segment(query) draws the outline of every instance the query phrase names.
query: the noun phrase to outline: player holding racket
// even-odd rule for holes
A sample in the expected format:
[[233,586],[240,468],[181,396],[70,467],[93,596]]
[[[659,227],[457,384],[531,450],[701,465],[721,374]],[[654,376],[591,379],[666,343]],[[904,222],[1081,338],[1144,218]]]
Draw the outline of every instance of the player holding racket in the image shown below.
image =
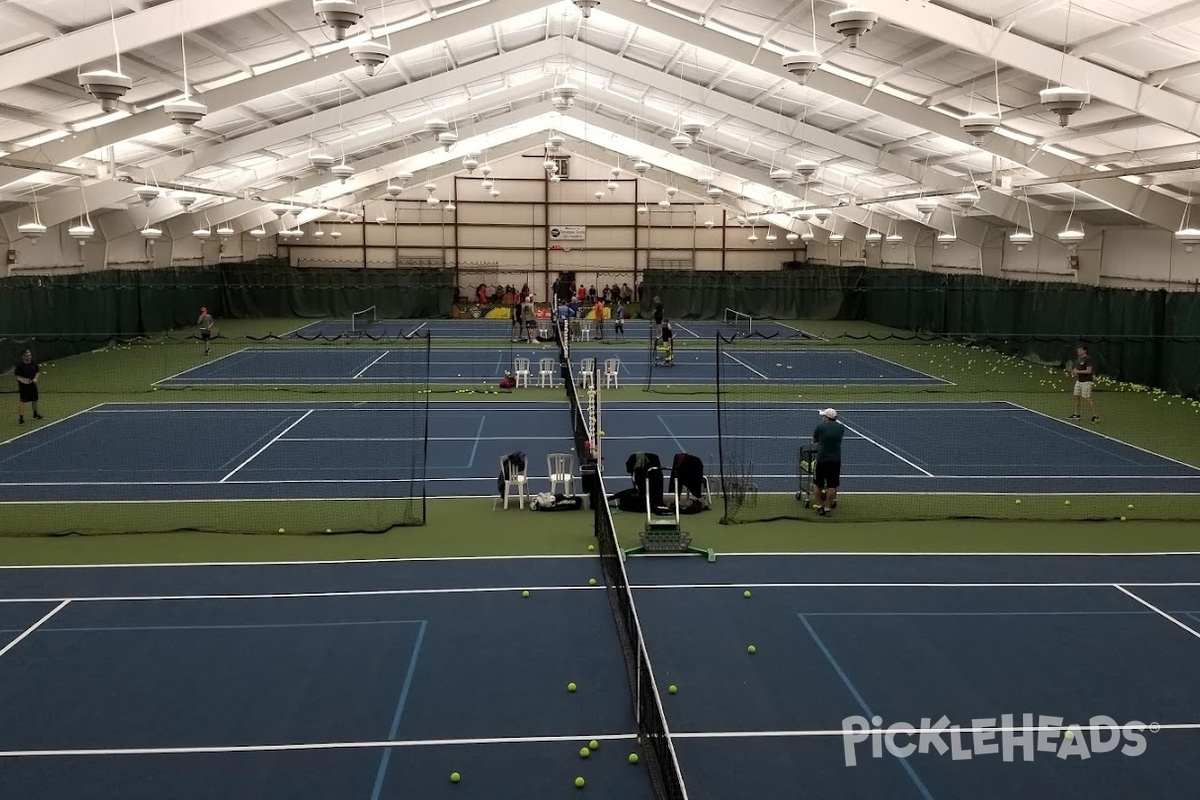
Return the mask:
[[1072,400],[1072,412],[1068,419],[1081,419],[1081,398],[1086,401],[1091,412],[1091,422],[1096,423],[1100,422],[1092,395],[1094,373],[1092,364],[1088,354],[1088,348],[1081,344],[1076,347],[1076,359],[1068,364],[1068,372],[1075,377]]
[[205,350],[205,355],[210,355],[211,351],[211,341],[212,331],[214,324],[214,319],[206,307],[202,307],[197,321],[200,331],[200,336],[204,344]]

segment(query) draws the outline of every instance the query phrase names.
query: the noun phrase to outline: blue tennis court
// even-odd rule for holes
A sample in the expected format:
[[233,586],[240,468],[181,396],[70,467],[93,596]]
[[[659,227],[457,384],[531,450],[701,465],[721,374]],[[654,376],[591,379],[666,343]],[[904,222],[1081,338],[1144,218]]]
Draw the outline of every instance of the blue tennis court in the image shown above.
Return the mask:
[[[37,800],[95,795],[147,800],[234,797],[508,800],[584,796],[652,799],[646,756],[637,743],[625,662],[612,616],[598,556],[224,565],[214,564],[0,569],[0,796]],[[705,800],[788,797],[982,798],[1041,797],[1183,797],[1200,781],[1200,693],[1192,669],[1200,646],[1200,557],[1193,555],[760,555],[637,559],[628,564],[641,626],[689,798]]]
[[[157,386],[356,385],[403,383],[412,374],[425,374],[425,349],[382,344],[376,347],[258,347],[241,349],[156,382]],[[724,350],[720,353],[722,380],[748,384],[770,384],[906,386],[949,385],[948,381],[855,349],[830,348],[793,350],[758,349],[744,352]],[[529,359],[531,385],[540,384],[543,370],[556,382],[559,371],[558,350],[554,344],[511,343],[496,347],[432,348],[428,380],[436,384],[493,383],[515,369],[516,358]],[[579,343],[570,350],[574,370],[579,371],[583,359],[594,359],[602,366],[607,359],[617,359],[617,383],[644,384],[654,369],[655,381],[669,384],[714,386],[717,379],[717,351],[713,348],[677,348],[673,367],[655,366],[649,347],[613,347]]]
[[[108,403],[0,443],[0,483],[8,502],[115,500],[187,500],[375,498],[427,496],[492,496],[502,456],[515,451],[526,452],[533,491],[544,491],[548,454],[570,452],[573,445],[569,408],[562,402],[431,402],[425,432],[423,403],[298,402],[254,403]],[[1200,493],[1200,469],[1105,436],[1101,428],[1078,426],[1006,402],[860,403],[839,407],[839,418],[849,431],[844,446],[843,484],[847,492],[1077,494]],[[700,455],[714,477],[718,469],[718,431],[714,403],[604,403],[603,408],[605,470],[619,485],[628,454],[644,450],[658,453],[667,464],[676,451]],[[799,403],[748,405],[744,411],[761,420],[755,459],[745,470],[761,492],[795,492],[799,446],[811,440],[818,405]],[[429,436],[423,473],[417,456]]]
[[[352,337],[383,338],[406,337],[428,333],[439,339],[489,339],[497,341],[508,341],[512,328],[508,319],[378,319],[367,315],[352,319],[321,319],[287,332],[286,336],[298,338],[331,337]],[[744,319],[738,322],[707,321],[703,320],[673,321],[672,325],[680,339],[713,339],[719,335],[726,337],[755,334],[768,337],[803,338],[819,338],[794,326],[773,320],[751,320],[748,324]],[[626,337],[649,341],[653,324],[647,319],[631,319],[624,322]],[[611,338],[614,331],[612,319],[605,321],[605,333]],[[545,328],[552,324],[549,317],[538,321]]]

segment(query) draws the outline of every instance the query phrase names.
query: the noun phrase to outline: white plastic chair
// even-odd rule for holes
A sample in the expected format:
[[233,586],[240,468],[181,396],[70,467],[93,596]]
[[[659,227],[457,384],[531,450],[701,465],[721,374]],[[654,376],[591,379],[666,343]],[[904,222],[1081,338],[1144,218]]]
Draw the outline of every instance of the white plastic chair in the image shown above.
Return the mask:
[[579,378],[580,386],[584,388],[594,387],[595,358],[581,358],[580,365]]
[[580,327],[580,339],[584,341],[590,341],[593,326],[593,322],[590,320],[581,319],[579,323]]
[[539,386],[544,387],[548,386],[552,388],[554,387],[555,360],[551,358],[543,358],[539,360]]
[[514,372],[516,387],[520,387],[524,383],[525,388],[529,388],[530,366],[530,360],[525,357],[519,357],[514,359]]
[[552,453],[547,455],[547,463],[550,486],[549,492],[556,495],[558,486],[562,488],[561,494],[568,496],[575,496],[574,475],[574,456],[566,453]]
[[604,361],[604,388],[612,387],[619,388],[619,376],[620,362],[619,358],[609,358]]
[[500,474],[503,479],[503,488],[501,496],[494,499],[493,506],[493,512],[501,500],[503,501],[503,508],[508,510],[510,497],[515,494],[518,499],[520,508],[524,509],[526,500],[528,496],[528,481],[526,468],[517,469],[506,457],[501,457],[500,461],[501,469]]

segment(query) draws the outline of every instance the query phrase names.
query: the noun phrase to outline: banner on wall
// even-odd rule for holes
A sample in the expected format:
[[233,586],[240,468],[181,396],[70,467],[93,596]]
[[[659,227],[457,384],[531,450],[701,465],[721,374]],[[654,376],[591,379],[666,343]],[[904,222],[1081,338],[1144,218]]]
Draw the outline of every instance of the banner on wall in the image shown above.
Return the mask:
[[585,238],[586,226],[551,226],[549,230],[550,241],[583,241]]

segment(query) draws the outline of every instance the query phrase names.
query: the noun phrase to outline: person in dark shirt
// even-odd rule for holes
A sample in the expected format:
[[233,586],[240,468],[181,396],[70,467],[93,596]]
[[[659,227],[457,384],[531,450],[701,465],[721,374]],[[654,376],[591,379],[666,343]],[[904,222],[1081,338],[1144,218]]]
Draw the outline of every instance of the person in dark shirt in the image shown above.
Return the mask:
[[844,435],[844,428],[837,420],[837,411],[831,407],[820,412],[821,421],[814,430],[813,443],[817,446],[816,463],[813,482],[814,502],[821,516],[829,516],[837,503],[837,495],[840,484],[841,460],[841,446]]
[[39,420],[43,419],[38,410],[39,392],[40,368],[37,362],[33,360],[32,353],[28,348],[21,353],[21,358],[14,370],[18,384],[19,402],[19,411],[18,424],[25,424],[25,403],[31,404],[34,419]]
[[657,345],[661,340],[659,336],[659,332],[663,325],[664,321],[664,313],[663,304],[660,298],[656,296],[653,300],[652,306],[653,310],[653,328],[655,340],[653,344]]
[[1073,391],[1072,410],[1069,419],[1081,419],[1080,411],[1081,398],[1086,401],[1091,412],[1091,422],[1096,424],[1100,421],[1092,395],[1094,373],[1092,364],[1088,354],[1088,348],[1084,345],[1079,345],[1076,349],[1076,357],[1072,372],[1075,378]]
[[206,355],[211,354],[211,345],[212,331],[214,324],[214,319],[206,307],[202,307],[197,321],[200,331],[200,335],[204,345]]

